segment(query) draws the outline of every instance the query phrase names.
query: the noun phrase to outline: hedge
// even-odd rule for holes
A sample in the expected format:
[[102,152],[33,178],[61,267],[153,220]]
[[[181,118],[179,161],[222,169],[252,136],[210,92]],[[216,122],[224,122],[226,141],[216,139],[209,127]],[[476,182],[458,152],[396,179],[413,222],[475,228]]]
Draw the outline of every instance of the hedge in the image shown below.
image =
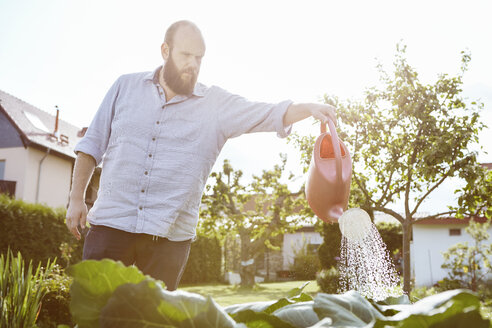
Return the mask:
[[[32,260],[34,264],[41,262],[45,264],[48,259],[57,258],[57,263],[64,267],[78,262],[82,259],[83,237],[78,242],[69,232],[65,224],[66,210],[62,208],[54,209],[41,204],[34,204],[11,198],[4,194],[0,194],[0,253],[6,254],[9,247],[15,253],[19,251],[27,261]],[[192,243],[189,259],[181,281],[185,283],[197,283],[216,282],[221,280],[221,265],[222,257],[220,244],[217,239],[198,236],[197,240]]]
[[222,252],[218,239],[206,237],[202,235],[198,235],[196,241],[192,242],[189,258],[183,275],[181,281],[182,284],[192,284],[218,282],[221,281],[221,272]]
[[32,260],[34,265],[40,262],[45,264],[48,259],[52,259],[57,258],[57,263],[64,267],[68,266],[69,262],[74,263],[80,261],[82,257],[83,239],[77,241],[70,233],[65,224],[65,218],[66,210],[61,208],[57,209],[53,209],[44,205],[27,203],[21,200],[13,199],[4,194],[0,194],[0,253],[6,254],[9,247],[15,253],[20,252],[27,261]]
[[324,269],[329,269],[338,265],[337,259],[340,255],[341,240],[342,236],[338,224],[329,224],[323,223],[322,225],[323,231],[322,229],[323,242],[319,248],[318,254],[321,266]]

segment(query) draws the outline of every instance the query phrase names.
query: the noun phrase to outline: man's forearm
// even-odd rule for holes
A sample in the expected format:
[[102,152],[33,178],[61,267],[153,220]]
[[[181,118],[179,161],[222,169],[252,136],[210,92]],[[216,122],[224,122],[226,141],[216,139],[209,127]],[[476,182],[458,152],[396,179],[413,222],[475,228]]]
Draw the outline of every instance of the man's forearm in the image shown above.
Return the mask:
[[311,116],[325,123],[330,117],[336,124],[335,107],[331,106],[331,105],[311,103],[300,103],[296,104],[291,104],[287,109],[286,113],[284,114],[283,121],[284,126],[287,126]]
[[79,152],[76,159],[75,164],[73,176],[72,187],[70,194],[70,200],[85,200],[85,193],[89,182],[91,178],[95,168],[96,164],[94,158],[91,156],[81,152]]
[[283,119],[284,126],[287,126],[311,116],[311,113],[309,109],[308,104],[295,104],[293,103],[288,107]]

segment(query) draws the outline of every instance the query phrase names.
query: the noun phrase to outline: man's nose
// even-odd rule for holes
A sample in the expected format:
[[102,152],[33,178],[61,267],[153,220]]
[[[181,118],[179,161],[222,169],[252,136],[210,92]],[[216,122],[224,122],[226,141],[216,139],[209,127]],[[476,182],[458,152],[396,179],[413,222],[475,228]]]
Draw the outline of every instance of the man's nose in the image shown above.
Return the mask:
[[189,69],[193,69],[194,72],[197,73],[200,67],[200,60],[196,58],[192,58],[188,61],[188,65],[187,65]]

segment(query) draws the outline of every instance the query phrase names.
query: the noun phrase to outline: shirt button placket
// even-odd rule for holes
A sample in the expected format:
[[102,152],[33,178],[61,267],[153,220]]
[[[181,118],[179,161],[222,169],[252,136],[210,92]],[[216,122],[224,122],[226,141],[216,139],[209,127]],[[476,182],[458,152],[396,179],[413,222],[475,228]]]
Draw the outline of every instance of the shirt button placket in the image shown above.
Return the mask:
[[[153,164],[154,155],[156,151],[157,143],[157,135],[159,135],[159,131],[161,124],[161,117],[155,121],[154,128],[152,131],[151,144],[150,142],[149,147],[147,153],[147,157],[145,163],[142,182],[142,186],[140,192],[138,212],[138,216],[137,231],[140,232],[143,230],[144,218],[144,206],[141,204],[145,204],[148,196],[148,191],[150,183],[150,175]],[[164,108],[165,104],[161,107]],[[162,112],[161,115],[162,118]]]

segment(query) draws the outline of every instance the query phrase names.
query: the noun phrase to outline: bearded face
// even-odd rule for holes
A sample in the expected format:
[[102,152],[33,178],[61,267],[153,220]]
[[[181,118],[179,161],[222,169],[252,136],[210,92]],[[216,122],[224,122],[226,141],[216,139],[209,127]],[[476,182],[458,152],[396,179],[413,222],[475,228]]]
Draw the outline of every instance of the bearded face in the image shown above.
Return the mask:
[[163,78],[166,84],[171,90],[177,94],[182,95],[191,95],[194,89],[195,85],[197,81],[198,74],[193,68],[179,69],[176,65],[172,55],[172,50],[168,59],[164,65],[164,71]]

